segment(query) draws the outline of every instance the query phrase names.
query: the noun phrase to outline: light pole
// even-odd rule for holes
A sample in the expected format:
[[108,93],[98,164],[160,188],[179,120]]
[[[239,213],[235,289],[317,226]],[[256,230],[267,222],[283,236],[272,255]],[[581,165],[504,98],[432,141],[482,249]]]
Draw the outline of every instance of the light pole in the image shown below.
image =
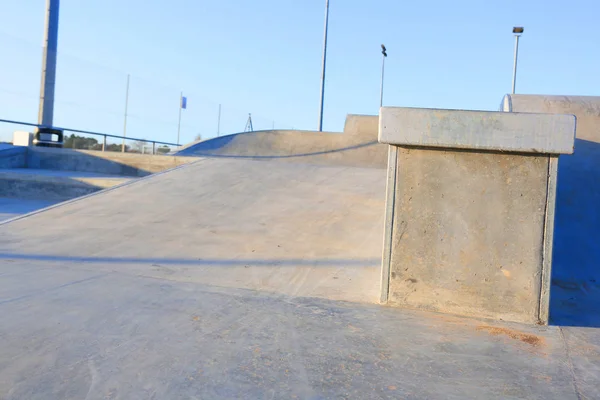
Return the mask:
[[328,30],[329,1],[329,0],[326,0],[325,21],[323,46],[322,65],[321,87],[320,98],[319,126],[319,131],[322,131],[323,123],[324,98],[325,81],[326,61],[327,38]]
[[523,33],[525,28],[521,27],[514,27],[513,29],[513,33],[515,37],[514,59],[513,73],[512,86],[512,94],[515,94],[516,81],[517,67],[518,52],[519,38]]
[[45,28],[43,45],[42,66],[40,96],[38,118],[38,124],[47,127],[53,126],[53,114],[56,70],[58,31],[60,0],[46,0]]
[[387,51],[385,45],[381,44],[382,54],[382,66],[381,77],[380,98],[380,108],[382,107],[383,103],[383,99],[384,79],[384,74],[385,60],[387,56]]

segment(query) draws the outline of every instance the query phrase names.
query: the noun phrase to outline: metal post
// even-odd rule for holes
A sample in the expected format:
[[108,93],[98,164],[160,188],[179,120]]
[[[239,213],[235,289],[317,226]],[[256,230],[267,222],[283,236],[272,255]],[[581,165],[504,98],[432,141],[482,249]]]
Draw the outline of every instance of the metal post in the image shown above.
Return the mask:
[[219,104],[218,113],[218,120],[217,133],[217,137],[220,136],[220,128],[221,112],[221,104]]
[[516,81],[517,67],[518,51],[519,35],[515,35],[515,39],[514,58],[513,74],[512,85],[512,94],[515,94]]
[[179,147],[180,137],[180,131],[181,115],[182,105],[183,93],[181,92],[180,94],[179,109],[178,129],[177,134],[177,144]]
[[127,75],[126,94],[125,104],[124,119],[123,137],[122,146],[122,152],[125,152],[125,145],[127,126],[128,106],[129,85],[130,83],[130,74]]
[[381,76],[380,95],[380,109],[383,105],[383,99],[384,79],[384,71],[386,55],[385,51],[382,51],[382,67]]
[[326,63],[327,38],[328,28],[329,3],[329,0],[326,0],[325,22],[324,33],[323,49],[322,64],[321,89],[320,98],[319,126],[319,131],[322,131],[323,125],[324,98],[325,81]]
[[103,140],[102,149],[103,153],[106,149],[107,138],[106,135],[103,135]]
[[520,35],[524,33],[524,28],[522,27],[514,27],[513,29],[513,33],[515,36],[514,60],[513,70],[512,89],[512,94],[515,94],[516,81],[517,67],[518,51],[519,39]]
[[44,35],[41,78],[39,110],[38,115],[38,124],[44,126],[51,127],[53,124],[53,114],[55,86],[57,51],[59,15],[60,0],[46,0],[45,30]]
[[152,153],[154,156],[156,153],[156,142],[153,142]]

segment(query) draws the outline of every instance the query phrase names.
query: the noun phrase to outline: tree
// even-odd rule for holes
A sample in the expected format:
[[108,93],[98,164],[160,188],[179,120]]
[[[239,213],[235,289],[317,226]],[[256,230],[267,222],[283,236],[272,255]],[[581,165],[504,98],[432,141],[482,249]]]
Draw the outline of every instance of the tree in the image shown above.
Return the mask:
[[[89,150],[97,148],[99,144],[97,140],[93,138],[85,137],[73,134],[71,135],[65,135],[63,147],[67,148],[80,149],[87,149]],[[101,150],[101,144],[100,147]]]

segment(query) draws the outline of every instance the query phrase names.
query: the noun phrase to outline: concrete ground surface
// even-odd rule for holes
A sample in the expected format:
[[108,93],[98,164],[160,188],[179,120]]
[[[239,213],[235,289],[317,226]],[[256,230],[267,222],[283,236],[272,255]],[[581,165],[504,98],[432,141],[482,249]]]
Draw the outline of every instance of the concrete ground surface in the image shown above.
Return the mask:
[[187,165],[0,225],[0,308],[4,317],[0,329],[0,399],[235,399],[239,398],[300,399],[592,399],[600,397],[600,333],[592,325],[571,327],[516,325],[387,307],[378,304],[386,170],[361,161],[352,168],[352,154],[340,150],[334,158],[290,163],[276,157],[259,161],[242,157],[208,157]]
[[0,197],[0,222],[20,216],[44,208],[48,207],[57,203],[57,201],[43,200],[34,200],[14,198],[10,198]]

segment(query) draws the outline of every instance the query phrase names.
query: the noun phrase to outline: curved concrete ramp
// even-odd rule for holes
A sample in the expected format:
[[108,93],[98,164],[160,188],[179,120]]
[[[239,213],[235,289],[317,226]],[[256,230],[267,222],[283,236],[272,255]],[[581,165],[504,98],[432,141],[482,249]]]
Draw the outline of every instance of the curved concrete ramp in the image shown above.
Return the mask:
[[563,155],[559,159],[552,274],[550,317],[552,322],[562,325],[579,325],[600,327],[600,227],[600,97],[578,96],[507,95],[502,101],[503,111],[570,114],[574,114],[577,119],[575,149],[573,155]]
[[273,159],[306,163],[361,167],[385,168],[387,161],[387,146],[378,143],[377,139],[378,129],[376,116],[348,116],[344,133],[286,130],[260,131],[241,133],[211,139],[193,144],[179,151],[176,155],[265,160]]

